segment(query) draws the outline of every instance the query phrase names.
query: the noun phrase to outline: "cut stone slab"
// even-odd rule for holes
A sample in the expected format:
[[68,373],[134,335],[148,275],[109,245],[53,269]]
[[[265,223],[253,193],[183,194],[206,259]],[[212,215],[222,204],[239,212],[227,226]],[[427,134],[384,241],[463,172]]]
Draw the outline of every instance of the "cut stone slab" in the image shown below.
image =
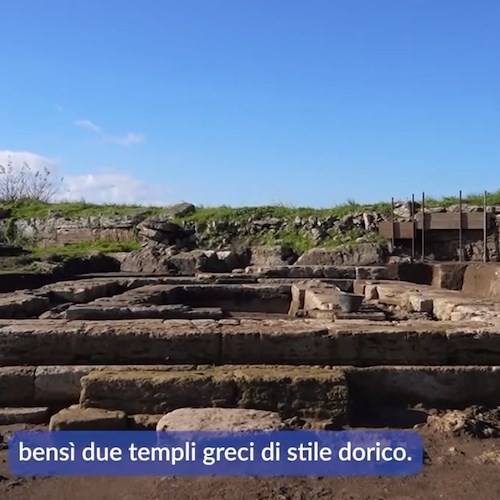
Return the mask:
[[23,407],[25,408],[0,408],[0,425],[7,425],[23,423],[30,424],[41,424],[47,422],[49,413],[48,407],[37,407],[29,408]]
[[368,300],[377,300],[378,298],[378,294],[377,285],[375,284],[366,284],[364,290],[365,299]]
[[410,306],[413,311],[417,312],[432,313],[433,311],[433,299],[419,294],[414,294],[410,293],[408,296]]
[[295,261],[297,257],[292,249],[286,245],[264,245],[260,246],[255,246],[251,247],[250,266],[279,266],[290,265]]
[[110,296],[119,293],[125,289],[127,283],[126,280],[115,280],[94,278],[96,279],[85,279],[73,281],[63,281],[47,285],[39,289],[38,292],[45,295],[55,301],[66,302],[86,303],[95,300],[100,297]]
[[346,374],[351,402],[355,404],[359,402],[366,404],[385,404],[409,406],[420,404],[433,408],[462,408],[473,405],[484,405],[492,408],[500,405],[500,366],[380,366],[364,368],[350,368],[346,370]]
[[312,288],[305,291],[304,300],[304,305],[303,307],[305,311],[308,311],[316,309],[321,310],[331,310],[335,308],[338,303],[336,290],[332,288]]
[[304,366],[253,366],[242,368],[227,366],[187,371],[183,370],[159,372],[144,371],[126,372],[105,371],[92,373],[82,379],[82,390],[80,402],[83,407],[114,409],[119,409],[129,414],[151,414],[166,413],[179,408],[204,408],[208,407],[247,408],[278,412],[284,418],[295,416],[343,420],[347,411],[347,388],[343,370],[339,369],[327,369]]
[[374,266],[387,262],[388,256],[387,246],[379,243],[359,243],[361,244],[339,246],[335,248],[313,248],[303,253],[296,262],[297,265],[313,265],[348,266]]
[[[484,321],[484,310],[480,315],[466,321],[440,321],[418,320],[398,323],[377,321],[372,323],[354,320],[340,324],[328,320],[287,318],[225,320],[172,320],[86,321],[36,320],[11,321],[0,327],[0,366],[41,365],[161,365],[239,364],[258,365],[355,365],[360,366],[396,364],[425,365],[464,364],[500,365],[500,325]],[[24,400],[17,383],[7,393],[16,401],[5,401],[2,385],[14,381],[14,372],[0,368],[0,406],[39,406]],[[24,373],[22,391],[33,397],[33,369],[30,376],[16,368],[16,374]],[[500,316],[500,303],[497,310],[489,304],[490,312]],[[462,312],[455,303],[449,312]],[[434,298],[434,314],[438,319],[436,304],[439,298]],[[462,296],[462,303],[468,301],[472,299]]]
[[385,312],[376,308],[372,307],[364,306],[359,311],[355,312],[343,312],[339,310],[335,312],[335,318],[341,320],[341,319],[348,320],[354,320],[377,321],[383,321],[387,320]]
[[354,279],[356,272],[354,267],[350,266],[324,266],[322,265],[314,266],[288,265],[274,266],[249,266],[245,269],[246,275],[256,276],[263,278],[305,279],[337,278],[344,279]]
[[[36,367],[34,377],[34,403],[41,406],[48,405],[59,405],[59,407],[77,403],[79,400],[81,389],[81,385],[80,381],[83,376],[87,375],[93,371],[112,370],[120,371],[121,370],[131,371],[138,370],[170,370],[174,367],[167,365],[56,365],[54,366],[40,366]],[[184,365],[182,368],[186,370],[194,369],[197,367],[190,365]],[[12,368],[0,368],[0,379],[3,372],[9,370],[12,372]]]
[[458,263],[441,263],[433,265],[432,286],[439,289],[462,290],[464,276],[468,263]]
[[299,310],[302,310],[304,307],[304,303],[305,293],[307,289],[307,284],[292,284],[291,289],[291,295],[292,297],[288,313],[291,317],[297,316]]
[[189,306],[178,304],[158,305],[154,304],[134,305],[125,306],[115,305],[109,305],[88,304],[72,306],[65,311],[63,317],[67,319],[78,320],[119,320],[142,319],[219,319],[223,317],[223,312],[221,308],[192,308]]
[[274,412],[250,409],[232,408],[180,408],[166,414],[159,421],[156,428],[157,431],[233,431],[237,432],[250,431],[269,431],[282,430],[285,426],[278,413]]
[[462,291],[471,295],[479,297],[500,298],[500,265],[497,263],[470,263],[467,267],[464,274]]
[[82,408],[77,405],[75,405],[62,410],[51,417],[49,424],[49,431],[64,430],[123,430],[127,429],[127,421],[126,414],[122,411],[113,411],[95,408]]
[[34,397],[35,401],[47,404],[61,403],[66,404],[77,403],[81,389],[80,379],[97,367],[83,365],[77,366],[40,366],[36,368],[34,380]]
[[[32,404],[34,396],[34,389],[35,367],[15,366],[10,367],[0,367],[0,405],[7,406],[27,406]],[[1,343],[0,348],[1,351]]]
[[389,269],[385,266],[363,266],[361,267],[356,267],[356,279],[358,280],[363,279],[374,280],[389,279]]
[[19,319],[30,318],[38,316],[47,310],[51,306],[47,297],[32,295],[22,292],[15,292],[13,293],[0,294],[0,318],[5,319]]

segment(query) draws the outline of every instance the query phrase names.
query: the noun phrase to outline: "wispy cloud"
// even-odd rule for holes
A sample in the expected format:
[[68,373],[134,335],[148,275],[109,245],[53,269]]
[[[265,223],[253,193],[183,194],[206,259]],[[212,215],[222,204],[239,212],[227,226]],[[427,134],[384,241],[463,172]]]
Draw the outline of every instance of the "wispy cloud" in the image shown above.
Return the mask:
[[145,136],[140,133],[130,133],[123,136],[105,136],[104,138],[110,142],[126,146],[133,144],[141,143],[145,141]]
[[129,146],[135,144],[143,143],[145,140],[145,135],[141,133],[135,132],[131,132],[127,134],[123,135],[117,135],[109,134],[106,132],[98,125],[92,121],[87,119],[78,119],[73,122],[74,125],[78,127],[85,128],[99,135],[102,140],[108,142],[124,146]]
[[81,119],[79,120],[75,120],[74,123],[75,126],[86,128],[94,132],[99,133],[101,132],[101,128],[97,125],[91,121],[86,119]]

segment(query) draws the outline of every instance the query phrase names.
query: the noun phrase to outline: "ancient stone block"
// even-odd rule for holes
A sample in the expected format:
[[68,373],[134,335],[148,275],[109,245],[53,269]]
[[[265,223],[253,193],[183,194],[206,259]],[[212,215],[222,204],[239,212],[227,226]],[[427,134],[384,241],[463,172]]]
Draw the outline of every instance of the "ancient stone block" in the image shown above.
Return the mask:
[[283,429],[284,425],[278,413],[259,410],[235,408],[180,408],[166,414],[159,421],[156,427],[156,431],[231,431],[235,432],[252,431],[274,431]]
[[113,411],[97,408],[82,408],[77,405],[75,405],[62,410],[51,417],[49,424],[49,431],[78,430],[123,430],[127,429],[127,421],[126,414],[122,411]]
[[422,295],[409,293],[408,296],[410,306],[413,311],[417,312],[432,313],[433,311],[433,298],[428,298]]
[[377,285],[371,284],[366,284],[364,288],[364,293],[366,301],[367,300],[376,300],[379,298]]
[[0,294],[0,318],[5,319],[9,319],[14,318],[19,319],[36,317],[46,311],[50,306],[48,298],[42,296],[32,295],[26,292],[14,292],[16,293]]
[[348,397],[345,377],[342,369],[322,369],[307,367],[293,368],[277,367],[273,370],[252,370],[252,368],[235,371],[234,375],[236,379],[239,392],[238,406],[246,408],[256,408],[271,411],[276,411],[285,418],[295,416],[320,419],[327,418],[339,423],[345,421]]
[[333,248],[314,248],[307,251],[299,257],[296,264],[301,265],[318,265],[341,266],[369,266],[376,265],[387,262],[388,256],[388,251],[386,245],[375,243],[359,243],[361,244],[350,245]]
[[347,406],[347,395],[345,379],[341,370],[306,367],[286,367],[282,366],[241,368],[226,366],[204,370],[195,371],[147,372],[94,372],[82,378],[81,406],[121,410],[131,414],[140,413],[156,414],[168,412],[180,408],[220,407],[238,407],[278,412],[280,415],[291,416],[295,415],[327,418],[339,421],[345,417]]
[[356,267],[356,279],[361,280],[359,279],[378,280],[385,279],[389,279],[389,273],[387,267],[383,266],[366,266],[364,267]]
[[47,422],[48,418],[48,407],[23,407],[21,408],[0,408],[0,425],[8,425],[24,423],[25,424],[41,424]]
[[94,372],[82,378],[82,390],[80,402],[85,407],[96,407],[112,409],[120,409],[130,414],[155,414],[164,413],[180,407],[221,406],[234,404],[235,390],[235,385],[231,377],[214,377],[212,373],[195,371],[167,372],[106,372]]
[[52,404],[57,403],[61,404],[75,403],[78,401],[81,389],[80,379],[96,368],[97,366],[77,365],[71,366],[38,366],[35,371],[34,382],[34,398],[36,402],[42,402],[45,404]]
[[14,366],[12,367],[0,367],[0,405],[5,406],[29,406],[33,404],[34,396],[34,385],[35,367]]
[[436,288],[454,290],[461,290],[463,285],[464,276],[468,263],[439,263],[433,265],[433,269],[432,286]]
[[250,250],[251,253],[250,266],[280,266],[292,264],[297,258],[297,257],[293,250],[287,245],[264,245],[260,246],[253,246]]
[[433,367],[417,366],[380,366],[382,367],[355,368],[347,370],[346,376],[352,403],[375,404],[412,405],[421,403],[431,407],[462,408],[469,404],[480,404],[496,406],[500,404],[500,371],[498,367],[466,366],[437,366]]

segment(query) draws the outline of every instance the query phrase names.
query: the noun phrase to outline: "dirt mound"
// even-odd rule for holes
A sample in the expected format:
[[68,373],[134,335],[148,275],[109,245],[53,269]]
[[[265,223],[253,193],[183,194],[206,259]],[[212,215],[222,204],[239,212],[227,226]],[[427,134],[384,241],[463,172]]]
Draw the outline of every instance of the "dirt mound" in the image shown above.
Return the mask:
[[426,427],[431,431],[441,432],[458,436],[467,436],[477,438],[491,438],[500,437],[500,407],[489,409],[478,406],[473,406],[463,410],[456,410],[448,411],[438,414],[429,416],[427,422]]

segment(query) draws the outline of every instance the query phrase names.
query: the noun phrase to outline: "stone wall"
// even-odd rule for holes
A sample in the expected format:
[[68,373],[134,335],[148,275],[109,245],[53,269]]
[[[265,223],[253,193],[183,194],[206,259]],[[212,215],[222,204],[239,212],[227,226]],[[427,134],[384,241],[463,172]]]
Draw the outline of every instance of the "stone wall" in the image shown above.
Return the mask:
[[72,218],[61,217],[33,218],[13,220],[7,219],[0,220],[0,233],[9,234],[11,238],[18,241],[35,242],[40,246],[57,246],[72,243],[92,241],[106,241],[123,242],[136,240],[137,226],[146,217],[139,215],[134,216],[96,216]]
[[[172,214],[167,207],[164,215],[148,218],[144,214],[130,215],[110,215],[70,218],[56,215],[45,218],[9,219],[0,219],[0,234],[8,235],[9,241],[33,242],[42,247],[56,246],[79,242],[98,241],[129,242],[138,239],[184,250],[202,249],[225,250],[240,244],[247,246],[267,242],[277,242],[285,236],[298,236],[310,246],[329,247],[346,243],[360,243],[372,241],[377,238],[379,222],[388,220],[388,215],[371,211],[358,212],[343,216],[275,217],[259,218],[257,213],[241,220],[212,219],[208,221],[198,222],[187,219],[177,225],[172,222]],[[458,256],[458,231],[428,231],[426,235],[426,256],[431,260],[455,260]],[[479,231],[464,232],[464,260],[483,260],[483,234]],[[492,261],[499,260],[497,227],[488,237],[488,258]],[[394,212],[398,221],[408,220],[410,213],[407,204],[399,204]],[[411,254],[411,241],[399,241],[399,253]],[[463,206],[464,212],[481,211],[481,207]],[[457,211],[456,206],[446,209],[433,209],[428,211]],[[416,255],[419,256],[421,244],[416,241]]]

